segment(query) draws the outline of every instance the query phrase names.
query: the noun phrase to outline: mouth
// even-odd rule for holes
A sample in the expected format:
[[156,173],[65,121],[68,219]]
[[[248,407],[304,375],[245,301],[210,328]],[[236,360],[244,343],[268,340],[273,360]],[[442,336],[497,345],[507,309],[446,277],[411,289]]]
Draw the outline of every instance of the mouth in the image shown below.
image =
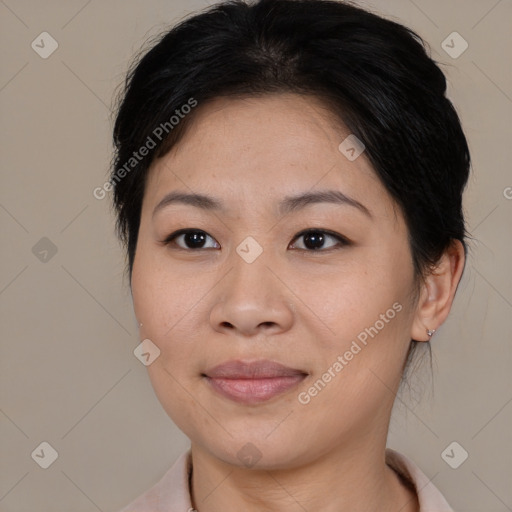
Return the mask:
[[308,373],[302,370],[291,368],[269,360],[261,360],[253,362],[246,362],[238,360],[232,360],[217,366],[202,374],[211,389],[222,396],[236,402],[246,404],[258,404],[269,400],[288,391],[297,386],[307,377]]

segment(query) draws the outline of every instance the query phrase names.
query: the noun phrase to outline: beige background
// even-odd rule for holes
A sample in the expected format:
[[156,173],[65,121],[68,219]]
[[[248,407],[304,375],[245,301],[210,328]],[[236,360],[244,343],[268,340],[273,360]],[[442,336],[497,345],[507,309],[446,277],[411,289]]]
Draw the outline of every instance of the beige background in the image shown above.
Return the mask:
[[[0,440],[0,510],[7,512],[58,512],[115,511],[154,484],[189,443],[157,403],[143,366],[132,354],[139,342],[128,288],[122,277],[123,255],[115,237],[107,200],[96,200],[91,191],[105,182],[112,149],[110,104],[132,55],[149,36],[206,4],[205,0],[91,1],[0,0],[2,64],[0,68],[1,133],[2,139],[0,216],[3,234],[0,294],[2,329]],[[430,381],[428,365],[423,366],[412,383],[413,393],[400,395],[391,426],[389,445],[410,456],[441,490],[457,511],[490,512],[512,510],[511,467],[512,367],[511,334],[512,298],[511,243],[512,192],[511,153],[512,77],[510,63],[512,8],[511,0],[374,0],[360,3],[410,26],[427,40],[450,80],[449,93],[460,113],[472,152],[473,172],[465,203],[471,234],[470,256],[450,320],[433,337],[434,379]],[[455,440],[470,454],[458,470],[447,466],[440,453]],[[440,45],[451,32],[458,31],[470,46],[459,58],[453,60]],[[30,46],[42,31],[50,33],[60,46],[48,59],[42,59]],[[40,468],[30,455],[45,440],[58,452],[58,459],[47,469]],[[58,251],[43,253],[48,244],[47,237]]]

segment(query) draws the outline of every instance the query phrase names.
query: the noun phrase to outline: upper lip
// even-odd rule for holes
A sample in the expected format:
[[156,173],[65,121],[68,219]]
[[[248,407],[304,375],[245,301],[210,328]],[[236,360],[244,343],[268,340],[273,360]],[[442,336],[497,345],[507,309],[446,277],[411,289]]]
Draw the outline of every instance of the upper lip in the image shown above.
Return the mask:
[[238,360],[231,360],[220,364],[206,371],[205,375],[211,378],[250,379],[258,379],[303,375],[307,375],[307,372],[286,366],[276,362],[268,360],[260,360],[249,362]]

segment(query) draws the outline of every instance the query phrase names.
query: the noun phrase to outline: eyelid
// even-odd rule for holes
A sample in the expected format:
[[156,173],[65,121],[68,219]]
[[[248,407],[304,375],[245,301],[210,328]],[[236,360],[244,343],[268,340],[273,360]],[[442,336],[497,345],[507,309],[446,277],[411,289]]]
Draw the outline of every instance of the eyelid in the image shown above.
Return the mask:
[[339,243],[338,246],[334,246],[326,249],[311,250],[303,249],[299,249],[299,250],[311,253],[315,253],[328,252],[341,246],[347,246],[352,245],[352,241],[346,237],[336,232],[327,229],[321,228],[308,228],[296,234],[293,240],[295,240],[301,237],[310,233],[320,233],[325,234],[333,238],[337,239]]
[[[341,248],[341,247],[353,245],[353,242],[346,237],[338,233],[328,229],[311,227],[301,231],[293,237],[291,244],[296,240],[310,233],[321,233],[338,240],[338,244],[332,247],[328,247],[327,249],[310,250],[306,249],[295,249],[297,250],[309,253],[316,253],[329,252]],[[174,242],[175,239],[181,235],[192,233],[203,233],[214,241],[215,239],[205,231],[197,228],[184,228],[176,231],[167,236],[160,243],[165,246],[167,246]],[[213,248],[199,248],[195,249],[185,248],[175,244],[177,249],[189,252],[199,252],[203,250],[210,250]]]
[[[165,237],[160,243],[165,246],[169,245],[179,236],[184,234],[195,233],[203,233],[214,240],[214,238],[205,231],[197,228],[184,228],[176,231]],[[182,248],[184,247],[177,246],[177,248],[185,251],[192,252],[198,252],[201,250],[205,250],[204,248],[196,249]]]

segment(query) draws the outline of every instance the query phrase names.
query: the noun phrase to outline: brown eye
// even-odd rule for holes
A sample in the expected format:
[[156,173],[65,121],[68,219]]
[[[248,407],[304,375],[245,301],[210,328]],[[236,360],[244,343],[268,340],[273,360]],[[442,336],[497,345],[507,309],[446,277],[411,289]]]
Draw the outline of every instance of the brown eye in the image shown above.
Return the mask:
[[[344,246],[349,245],[350,242],[344,237],[336,233],[329,231],[317,229],[309,229],[311,230],[304,231],[297,235],[295,239],[303,238],[304,242],[303,241],[304,248],[298,248],[301,250],[314,251],[318,251],[335,248],[337,246]],[[339,242],[325,247],[325,244],[329,242],[330,239]]]
[[[199,230],[186,229],[182,229],[168,236],[163,243],[166,245],[171,245],[171,243],[175,243],[181,249],[188,250],[209,249],[212,247],[206,247],[205,243],[208,238],[213,239],[213,238],[203,231]],[[183,240],[181,244],[179,244],[175,241],[179,239]]]
[[[299,250],[303,250],[311,252],[314,251],[320,252],[339,247],[350,245],[350,241],[341,235],[327,230],[315,229],[309,229],[298,234],[294,239],[295,240],[302,238],[304,247],[298,247]],[[165,245],[176,245],[179,249],[195,251],[196,250],[219,248],[219,246],[206,246],[207,239],[215,240],[203,230],[189,229],[181,229],[168,236],[162,243]],[[293,244],[291,248],[298,249]],[[180,239],[180,243],[176,242]]]

